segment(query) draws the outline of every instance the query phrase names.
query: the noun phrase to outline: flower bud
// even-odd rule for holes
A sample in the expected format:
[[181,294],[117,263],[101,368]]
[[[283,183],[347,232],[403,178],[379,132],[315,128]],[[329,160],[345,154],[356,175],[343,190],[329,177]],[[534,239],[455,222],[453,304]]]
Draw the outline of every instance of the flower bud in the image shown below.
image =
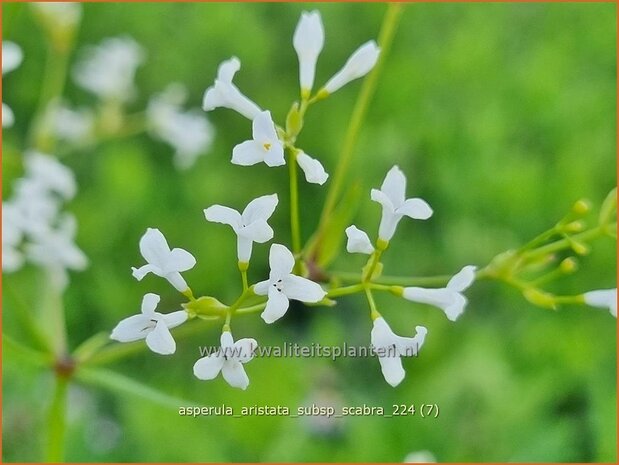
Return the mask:
[[358,48],[349,58],[342,69],[335,74],[327,83],[324,88],[329,94],[333,93],[348,83],[365,75],[374,67],[378,59],[380,53],[380,49],[375,41],[369,41]]
[[555,297],[551,294],[540,290],[535,288],[528,288],[523,291],[523,295],[525,299],[534,305],[544,308],[553,309],[553,310],[557,308]]
[[583,215],[589,212],[591,208],[591,202],[587,199],[581,199],[574,203],[572,207],[572,212],[578,215]]
[[572,257],[569,257],[565,259],[560,263],[559,268],[564,274],[570,274],[575,272],[578,268],[578,263],[576,259]]

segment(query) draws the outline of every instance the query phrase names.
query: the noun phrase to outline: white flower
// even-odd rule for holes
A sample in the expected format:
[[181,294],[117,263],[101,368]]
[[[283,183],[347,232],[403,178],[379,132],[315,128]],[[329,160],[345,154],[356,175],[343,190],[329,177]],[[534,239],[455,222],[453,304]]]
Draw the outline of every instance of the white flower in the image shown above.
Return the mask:
[[430,451],[424,450],[419,451],[411,452],[405,458],[403,462],[406,463],[436,463],[436,458]]
[[[2,75],[3,75],[15,69],[20,65],[23,58],[23,54],[21,48],[15,43],[8,41],[2,41]],[[10,107],[2,102],[2,127],[11,127],[14,123],[14,115]]]
[[19,211],[19,227],[27,234],[33,236],[44,233],[51,229],[56,221],[61,207],[59,200],[44,186],[37,180],[27,177],[19,179],[15,182],[14,195],[11,200]]
[[152,98],[147,106],[147,115],[152,133],[159,138],[172,146],[176,150],[174,160],[178,169],[188,169],[194,164],[199,156],[205,154],[212,144],[214,137],[214,129],[205,116],[194,111],[182,111],[180,105],[185,101],[185,89],[179,85],[171,84],[163,93]]
[[245,390],[249,384],[249,379],[243,366],[253,358],[255,349],[258,345],[255,339],[245,338],[234,342],[232,335],[229,331],[224,331],[221,336],[221,348],[214,354],[201,358],[195,362],[193,369],[194,374],[198,379],[205,380],[209,380],[213,379],[221,372],[224,378],[231,386]]
[[289,306],[289,300],[296,300],[308,303],[316,303],[323,299],[326,293],[319,284],[305,278],[291,274],[295,264],[294,256],[285,246],[278,244],[272,244],[269,257],[270,273],[269,279],[256,284],[254,290],[257,295],[268,295],[267,305],[261,316],[266,323],[272,323],[282,317],[286,312]]
[[610,312],[616,319],[617,315],[617,289],[615,288],[613,289],[608,289],[591,291],[584,294],[583,295],[585,303],[591,306],[601,308],[608,308]]
[[53,27],[64,28],[72,27],[78,24],[81,18],[82,10],[80,2],[47,2],[34,2],[29,5],[45,19],[50,22]]
[[333,93],[351,81],[361,77],[368,73],[375,65],[378,59],[380,53],[380,49],[374,40],[367,42],[358,48],[349,58],[341,70],[336,73],[327,83],[323,88],[329,93]]
[[76,194],[77,188],[73,172],[53,157],[49,155],[34,151],[30,151],[25,156],[25,171],[28,178],[33,180],[41,187],[46,190],[57,194],[66,200],[73,198]]
[[251,255],[253,242],[264,243],[272,239],[274,234],[272,228],[268,225],[267,221],[272,215],[278,203],[278,198],[277,194],[272,194],[259,197],[253,200],[247,205],[242,214],[231,208],[219,205],[214,205],[204,210],[207,221],[215,222],[230,225],[237,236],[237,250],[239,262],[249,263]]
[[177,311],[167,314],[163,314],[154,312],[161,298],[157,295],[152,293],[148,293],[143,297],[140,314],[134,315],[123,320],[114,328],[110,336],[111,339],[121,342],[132,342],[146,338],[146,345],[154,352],[164,355],[174,354],[176,350],[176,344],[169,330],[178,326],[186,321],[188,317],[187,312],[183,310]]
[[433,212],[430,206],[423,200],[419,198],[405,199],[406,183],[406,178],[398,166],[394,166],[387,174],[384,180],[380,190],[374,189],[371,190],[371,199],[382,205],[382,216],[379,229],[379,238],[385,241],[389,241],[393,237],[397,225],[404,215],[411,218],[425,220],[432,216]]
[[464,267],[455,275],[450,280],[445,288],[429,289],[417,287],[406,287],[403,292],[403,297],[411,301],[428,304],[441,308],[444,312],[449,320],[454,321],[462,314],[468,301],[462,292],[471,286],[475,278],[475,266],[468,265]]
[[136,70],[145,61],[145,53],[141,46],[130,37],[119,37],[104,39],[100,45],[88,48],[85,54],[74,70],[73,77],[77,84],[86,90],[94,94],[102,100],[113,100],[124,102],[132,98],[135,92],[134,81]]
[[374,248],[367,234],[363,231],[359,229],[354,225],[350,225],[345,231],[347,236],[347,244],[346,248],[349,253],[356,253],[371,254],[374,252]]
[[67,270],[83,271],[88,266],[88,259],[74,242],[77,229],[77,223],[75,217],[65,213],[58,227],[47,231],[31,238],[32,242],[25,244],[25,252],[28,260],[49,271],[54,283],[58,289],[63,290],[69,283]]
[[309,95],[314,83],[316,63],[319,55],[324,45],[324,30],[320,14],[317,10],[310,12],[303,12],[295,30],[293,38],[293,45],[299,60],[299,67],[300,85],[302,94]]
[[141,254],[148,264],[138,268],[132,267],[133,275],[138,281],[142,280],[149,272],[168,280],[179,292],[186,292],[189,288],[180,272],[186,271],[194,267],[196,263],[195,258],[188,252],[179,248],[170,249],[164,236],[158,229],[148,228],[146,232],[142,237],[139,244]]
[[232,157],[232,163],[237,165],[248,166],[256,164],[260,162],[264,162],[270,167],[285,165],[283,144],[279,141],[274,123],[268,110],[257,114],[252,123],[252,140],[248,140],[239,144],[234,147]]
[[243,94],[240,91],[232,82],[234,76],[241,66],[240,60],[235,56],[221,63],[218,69],[218,73],[213,86],[209,87],[205,92],[203,99],[203,111],[211,111],[219,107],[223,107],[231,109],[252,120],[262,111],[257,105]]
[[5,272],[14,272],[21,268],[24,262],[24,255],[17,249],[22,240],[23,232],[20,227],[21,221],[19,208],[11,202],[7,201],[2,203],[2,270]]
[[53,126],[54,133],[58,139],[75,144],[87,141],[92,134],[95,126],[94,116],[91,110],[85,108],[73,109],[65,104],[60,103],[51,108],[51,115],[50,120]]
[[373,350],[378,356],[384,378],[391,386],[395,387],[404,379],[405,375],[401,360],[401,356],[416,356],[423,344],[428,330],[422,326],[416,326],[416,334],[413,338],[407,337],[402,337],[395,334],[385,320],[381,317],[374,319],[373,327],[371,333],[371,342]]
[[322,165],[318,160],[311,157],[302,151],[299,151],[296,156],[297,162],[303,171],[307,182],[322,185],[326,182],[329,176]]

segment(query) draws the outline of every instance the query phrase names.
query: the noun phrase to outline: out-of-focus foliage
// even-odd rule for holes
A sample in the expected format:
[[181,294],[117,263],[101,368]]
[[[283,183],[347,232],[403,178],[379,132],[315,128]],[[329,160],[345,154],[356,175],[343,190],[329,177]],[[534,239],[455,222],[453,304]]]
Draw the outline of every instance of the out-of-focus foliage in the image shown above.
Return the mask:
[[[332,396],[343,405],[384,406],[428,402],[440,405],[439,419],[362,417],[342,418],[333,430],[296,417],[186,418],[137,396],[115,395],[95,387],[74,385],[69,396],[68,461],[401,461],[412,450],[431,450],[439,461],[616,461],[616,326],[609,313],[584,307],[566,307],[557,312],[535,309],[513,290],[482,281],[472,288],[467,313],[454,325],[440,311],[385,295],[377,296],[379,307],[396,332],[409,335],[418,323],[429,327],[428,339],[418,358],[406,360],[407,379],[395,390],[384,382],[376,359],[257,359],[246,367],[252,384],[245,393],[231,388],[221,379],[201,383],[190,373],[200,345],[217,344],[219,325],[179,342],[177,355],[166,358],[145,351],[110,367],[157,389],[202,405],[284,405],[293,408]],[[552,225],[580,197],[599,203],[615,184],[615,82],[616,4],[592,4],[415,4],[407,6],[359,143],[349,180],[359,180],[364,187],[355,224],[367,231],[376,230],[381,210],[369,201],[369,187],[378,187],[388,169],[397,162],[409,177],[409,193],[427,199],[436,211],[430,222],[403,222],[384,260],[387,274],[425,275],[454,273],[465,263],[483,265],[498,252],[520,244]],[[231,301],[240,292],[234,237],[227,228],[205,222],[202,209],[217,202],[239,208],[258,195],[277,192],[282,200],[271,222],[278,242],[289,244],[287,170],[257,166],[250,169],[229,164],[232,147],[250,136],[250,123],[232,111],[220,110],[208,115],[218,131],[214,147],[188,173],[174,170],[170,148],[145,136],[114,140],[61,158],[76,174],[80,192],[67,208],[78,216],[78,243],[92,263],[85,272],[72,275],[65,301],[71,348],[138,310],[144,292],[162,294],[161,311],[175,311],[182,300],[165,281],[151,276],[138,283],[131,277],[130,267],[141,263],[137,244],[146,227],[159,227],[173,244],[193,252],[199,264],[185,275],[195,292]],[[192,106],[199,106],[204,89],[212,83],[219,62],[235,54],[242,61],[238,87],[281,122],[298,91],[297,62],[290,38],[302,10],[320,8],[328,35],[315,80],[321,85],[359,44],[378,33],[385,4],[110,4],[86,4],[77,49],[111,36],[131,35],[149,54],[137,75],[138,96],[130,107],[144,108],[149,98],[175,80],[188,86]],[[3,197],[10,195],[13,180],[21,174],[22,155],[44,75],[46,45],[26,4],[3,4],[3,34],[24,49],[24,63],[3,82],[3,98],[15,111],[16,127],[3,131]],[[282,321],[268,327],[256,316],[234,320],[235,337],[255,337],[262,344],[368,344],[371,325],[366,302],[360,297],[342,299],[336,308],[293,308]],[[50,400],[51,376],[3,357],[3,461],[39,461],[45,412]],[[299,143],[333,172],[358,89],[357,82],[311,108]],[[616,285],[615,243],[602,238],[581,264],[581,272],[556,284],[555,291],[569,294]],[[18,294],[34,312],[44,312],[37,270],[30,268],[3,278],[3,331],[27,342],[14,315],[11,294]],[[302,235],[308,239],[317,220],[326,189],[301,182]],[[249,278],[255,282],[267,274],[267,246],[256,246]],[[92,98],[69,82],[66,97],[78,106],[93,104]],[[361,258],[344,254],[336,262],[337,269],[355,270],[364,265]]]

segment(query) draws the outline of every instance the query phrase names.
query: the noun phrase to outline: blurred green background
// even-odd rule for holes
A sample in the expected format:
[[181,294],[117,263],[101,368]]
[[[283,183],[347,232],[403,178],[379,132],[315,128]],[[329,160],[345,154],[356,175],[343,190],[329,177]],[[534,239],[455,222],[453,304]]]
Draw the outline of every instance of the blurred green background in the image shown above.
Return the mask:
[[[419,358],[405,360],[406,380],[394,390],[384,382],[376,359],[258,359],[245,366],[252,384],[245,393],[231,388],[221,379],[200,383],[190,372],[200,346],[218,343],[219,323],[179,343],[176,355],[163,358],[145,350],[109,367],[145,384],[200,405],[284,405],[290,408],[327,400],[344,405],[439,404],[438,419],[359,417],[323,423],[282,417],[188,418],[137,396],[122,396],[94,386],[74,384],[69,393],[67,461],[374,461],[401,462],[410,451],[428,449],[441,461],[616,461],[616,321],[605,311],[569,306],[555,312],[534,308],[512,289],[493,282],[479,282],[469,292],[469,308],[455,325],[438,310],[378,294],[379,309],[398,334],[410,334],[416,324],[428,326],[429,336]],[[520,244],[554,224],[578,198],[586,197],[598,204],[615,184],[616,4],[445,4],[407,5],[357,147],[349,180],[360,180],[363,190],[354,224],[374,235],[380,218],[380,207],[369,200],[369,188],[379,186],[387,170],[397,162],[409,177],[408,195],[425,197],[436,212],[429,222],[403,221],[385,258],[386,273],[414,276],[455,273],[464,264],[484,265],[497,253]],[[252,198],[277,191],[281,203],[271,221],[277,242],[289,244],[287,170],[231,165],[231,148],[251,135],[248,121],[228,109],[207,115],[218,131],[213,149],[188,172],[174,170],[170,148],[145,135],[110,141],[62,158],[76,173],[80,192],[68,207],[80,221],[77,242],[91,260],[89,269],[73,276],[64,298],[71,347],[138,311],[142,295],[151,291],[162,295],[161,312],[176,310],[182,300],[164,280],[151,276],[137,283],[129,268],[142,263],[137,242],[147,227],[159,227],[171,243],[195,254],[199,264],[184,275],[196,293],[214,295],[229,303],[240,292],[234,238],[227,227],[206,223],[201,209],[216,203],[242,208]],[[319,8],[326,28],[326,46],[318,62],[317,85],[324,83],[358,45],[378,35],[385,4],[109,4],[85,4],[77,48],[111,36],[130,35],[148,51],[148,60],[137,73],[138,95],[129,109],[143,110],[150,96],[175,80],[188,85],[191,105],[197,108],[221,61],[236,54],[243,64],[235,81],[241,90],[281,121],[298,93],[297,62],[291,38],[301,10]],[[46,42],[26,4],[3,4],[3,37],[22,46],[25,58],[20,68],[3,78],[3,98],[16,112],[16,127],[3,131],[3,197],[10,197],[12,181],[21,174],[21,156],[44,76]],[[268,328],[257,315],[234,320],[234,337],[255,337],[260,344],[303,343],[368,345],[371,324],[363,297],[343,298],[335,309],[294,307],[285,318]],[[3,357],[3,461],[40,461],[46,410],[50,402],[52,375]],[[310,110],[299,144],[333,173],[359,86],[357,81]],[[556,284],[551,290],[567,294],[616,286],[616,243],[602,238],[581,262],[581,272]],[[46,311],[38,290],[38,271],[31,267],[3,278],[3,286],[15,289],[35,312]],[[302,230],[306,240],[318,218],[327,189],[301,182]],[[255,246],[250,274],[254,283],[267,275],[268,246]],[[7,297],[3,297],[3,331],[27,343]],[[65,97],[75,105],[93,105],[94,98],[68,82]],[[364,258],[343,253],[336,262],[336,269],[356,271]]]

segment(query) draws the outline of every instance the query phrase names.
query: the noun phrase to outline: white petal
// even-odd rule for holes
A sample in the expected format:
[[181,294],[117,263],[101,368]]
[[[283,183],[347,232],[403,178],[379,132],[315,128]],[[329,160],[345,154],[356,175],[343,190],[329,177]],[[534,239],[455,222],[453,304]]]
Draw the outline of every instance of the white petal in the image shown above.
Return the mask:
[[6,273],[11,273],[16,271],[20,269],[23,265],[25,260],[23,254],[18,251],[12,247],[3,244],[2,249],[2,271]]
[[254,357],[254,353],[258,345],[255,339],[251,338],[243,338],[234,343],[234,359],[241,363],[247,363]]
[[289,305],[289,301],[287,297],[274,286],[270,285],[268,292],[268,300],[265,309],[261,315],[262,319],[269,324],[279,319],[287,312]]
[[401,383],[405,376],[405,372],[402,365],[401,358],[396,355],[378,357],[381,366],[381,370],[384,377],[388,384],[395,387]]
[[23,54],[21,48],[16,44],[12,42],[8,41],[2,41],[2,74],[5,74],[17,68],[21,63],[23,58]]
[[403,205],[396,209],[397,214],[405,215],[413,219],[425,220],[431,217],[433,213],[432,209],[427,202],[422,199],[418,198],[412,198],[406,200]]
[[472,285],[475,279],[476,266],[469,265],[463,267],[458,273],[451,278],[447,285],[447,288],[454,290],[458,292],[462,292]]
[[230,225],[236,232],[242,225],[241,216],[239,212],[229,207],[218,205],[214,205],[204,210],[205,217],[207,221]]
[[391,213],[395,213],[395,207],[393,203],[389,197],[385,193],[380,190],[376,189],[371,189],[371,200],[378,202],[384,209],[390,211]]
[[159,320],[154,328],[146,337],[146,343],[152,351],[164,355],[169,355],[174,353],[176,349],[176,344],[168,328],[163,320]]
[[383,208],[379,228],[379,238],[385,241],[390,241],[394,234],[398,224],[403,216],[396,213],[392,213],[388,208]]
[[258,283],[254,285],[254,292],[258,295],[267,295],[269,290],[269,288],[272,284],[270,280],[266,280]]
[[262,144],[267,143],[272,143],[278,140],[277,134],[274,123],[272,119],[270,111],[262,111],[252,120],[252,131],[253,139]]
[[406,177],[396,164],[388,172],[381,186],[381,190],[391,201],[395,208],[397,208],[403,205],[405,201],[406,181]]
[[409,300],[416,302],[428,304],[441,307],[451,304],[454,300],[454,296],[457,292],[444,288],[434,289],[430,289],[418,287],[406,287],[403,292],[403,297]]
[[310,303],[318,302],[325,297],[326,293],[319,284],[308,279],[292,274],[284,277],[282,284],[282,292],[290,299]]
[[447,317],[451,321],[456,321],[459,316],[464,312],[466,305],[468,301],[463,295],[459,293],[455,293],[453,297],[453,302],[450,304],[442,307],[443,310]]
[[264,158],[265,164],[270,167],[282,166],[286,164],[284,154],[284,148],[282,144],[278,141],[274,141],[266,152]]
[[196,361],[193,367],[193,372],[196,377],[201,380],[209,380],[213,379],[218,375],[224,364],[224,357],[219,354],[214,354],[207,357],[203,357]]
[[240,234],[237,237],[237,257],[239,262],[249,263],[251,257],[253,245],[253,240],[250,238]]
[[[232,335],[230,331],[223,331],[220,337],[220,342],[222,349],[227,350],[232,349],[234,345],[234,341]],[[232,354],[225,353],[224,351],[224,355],[229,357]]]
[[182,310],[162,315],[163,320],[168,328],[168,329],[172,329],[178,326],[187,321],[188,315],[185,310]]
[[259,243],[263,243],[267,242],[273,238],[274,233],[271,227],[267,224],[266,220],[257,220],[245,227],[241,228],[238,232],[239,236],[242,236],[250,239],[255,242]]
[[291,273],[295,263],[294,255],[284,246],[280,244],[272,244],[270,249],[269,262],[272,275],[281,278]]
[[121,342],[133,342],[145,338],[154,328],[156,323],[147,316],[142,314],[138,314],[126,318],[119,322],[112,332],[110,336],[111,339]]
[[225,380],[233,387],[239,388],[244,390],[248,387],[249,383],[249,379],[242,364],[237,361],[229,360],[224,363],[222,370],[222,374]]
[[613,316],[617,317],[617,288],[611,289],[599,290],[591,291],[583,294],[585,302],[589,305],[596,307],[603,308],[608,308],[610,312]]
[[233,80],[235,74],[240,70],[241,66],[240,60],[234,56],[229,59],[221,63],[218,68],[217,79],[223,82],[231,83]]
[[242,218],[243,224],[248,225],[253,222],[260,219],[263,220],[268,220],[273,214],[278,203],[278,198],[277,194],[272,194],[259,197],[253,200],[247,205],[242,214]]
[[232,160],[230,161],[234,164],[242,166],[249,166],[254,165],[265,160],[266,153],[264,147],[259,143],[253,140],[249,140],[236,145],[233,149]]
[[346,84],[353,80],[363,76],[369,72],[373,68],[377,61],[380,53],[380,49],[374,41],[369,41],[358,48],[349,58],[342,69],[335,74],[327,83],[324,87],[329,93],[333,93]]
[[147,293],[143,298],[141,306],[141,311],[143,315],[150,317],[154,316],[155,310],[160,301],[160,296],[156,294],[152,293]]
[[170,250],[170,249],[164,236],[158,229],[152,228],[148,228],[146,232],[140,240],[139,245],[140,251],[142,255],[147,262],[163,269]]
[[132,267],[132,273],[133,277],[140,281],[149,273],[153,273],[159,276],[163,274],[162,270],[158,267],[153,265],[148,264],[143,266],[139,268]]
[[300,84],[302,91],[310,92],[313,86],[317,59],[324,45],[324,30],[319,11],[312,11],[311,13],[303,12],[295,30],[293,38],[293,45],[298,56],[300,69]]
[[374,252],[374,248],[367,234],[363,231],[359,229],[354,225],[350,225],[345,231],[348,239],[346,248],[349,253],[358,253],[371,254]]
[[387,347],[391,345],[394,345],[397,337],[388,324],[384,318],[380,317],[373,320],[373,327],[371,333],[371,342],[372,346],[379,348]]
[[196,263],[195,257],[190,253],[183,249],[179,248],[174,248],[168,255],[164,272],[168,273],[171,272],[181,272],[186,271],[194,267]]
[[188,285],[180,273],[176,272],[171,272],[173,273],[168,273],[163,276],[180,292],[184,292],[188,289]]
[[2,127],[12,127],[14,123],[15,118],[13,112],[9,106],[3,103],[2,104]]
[[423,326],[416,326],[416,334],[413,338],[396,336],[396,347],[398,351],[401,356],[417,356],[418,352],[424,343],[427,333],[427,329]]
[[326,182],[329,176],[320,162],[301,151],[297,156],[297,161],[304,173],[307,182],[322,185]]

